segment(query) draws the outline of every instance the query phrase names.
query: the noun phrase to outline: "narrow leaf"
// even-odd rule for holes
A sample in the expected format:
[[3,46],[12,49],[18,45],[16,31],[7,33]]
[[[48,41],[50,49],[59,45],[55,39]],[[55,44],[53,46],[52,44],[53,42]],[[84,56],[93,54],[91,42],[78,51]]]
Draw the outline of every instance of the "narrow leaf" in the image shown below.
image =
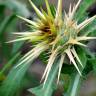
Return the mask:
[[54,79],[56,78],[58,71],[60,61],[59,57],[54,63],[52,67],[47,80],[45,84],[46,85],[41,85],[38,87],[29,89],[29,91],[37,96],[52,96],[53,91],[56,90],[56,85],[55,87]]
[[41,12],[34,4],[31,0],[29,0],[30,3],[36,12],[38,16],[42,19],[46,20],[44,16]]

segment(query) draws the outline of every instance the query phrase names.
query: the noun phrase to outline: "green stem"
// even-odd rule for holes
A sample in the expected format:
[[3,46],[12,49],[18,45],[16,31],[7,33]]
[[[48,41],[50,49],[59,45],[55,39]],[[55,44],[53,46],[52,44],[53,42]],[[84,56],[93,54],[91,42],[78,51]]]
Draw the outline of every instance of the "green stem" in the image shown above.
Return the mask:
[[75,78],[71,85],[71,89],[69,95],[67,96],[77,96],[78,91],[80,86],[81,80],[81,76],[77,73],[75,77],[73,78]]
[[[82,80],[82,76],[78,75],[80,74],[76,72],[71,75],[71,80],[69,88],[66,94],[63,95],[65,96],[78,96],[78,92],[80,89],[81,82]],[[81,71],[82,73],[85,68],[87,64],[87,58],[84,50],[80,48],[80,50],[78,47],[77,52],[78,50],[78,55],[83,65],[83,68],[81,68]],[[79,64],[78,63],[78,65],[79,65]]]

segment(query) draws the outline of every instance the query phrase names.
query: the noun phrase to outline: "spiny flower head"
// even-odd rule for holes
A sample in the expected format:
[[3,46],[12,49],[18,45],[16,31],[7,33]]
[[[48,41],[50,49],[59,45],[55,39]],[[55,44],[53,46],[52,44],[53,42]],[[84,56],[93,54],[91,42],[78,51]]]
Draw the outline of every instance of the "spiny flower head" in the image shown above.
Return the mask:
[[58,0],[58,5],[57,7],[55,17],[52,13],[52,9],[51,11],[48,1],[49,0],[45,0],[47,11],[47,12],[42,9],[41,10],[41,11],[35,6],[31,0],[29,0],[30,4],[31,4],[35,11],[38,16],[34,21],[29,20],[20,16],[17,16],[27,22],[30,26],[32,30],[33,31],[28,32],[16,33],[14,33],[18,35],[18,38],[15,40],[13,40],[10,42],[19,41],[27,40],[27,42],[31,42],[35,43],[34,49],[33,47],[25,56],[21,58],[21,62],[15,67],[17,67],[25,62],[27,62],[27,63],[38,57],[41,53],[47,50],[50,54],[49,56],[48,63],[44,72],[42,79],[46,78],[45,79],[45,83],[47,79],[50,71],[54,62],[58,55],[59,56],[60,56],[59,70],[58,73],[58,81],[59,79],[59,78],[62,66],[64,62],[66,55],[72,63],[73,63],[80,75],[81,75],[81,73],[79,69],[77,63],[76,65],[76,60],[78,61],[82,68],[83,66],[83,65],[79,58],[74,46],[75,45],[79,46],[83,46],[86,47],[86,45],[81,42],[83,41],[92,39],[96,39],[96,37],[88,37],[85,35],[80,35],[79,33],[91,22],[96,18],[96,16],[94,16],[90,18],[88,18],[82,22],[83,23],[78,24],[78,21],[74,20],[74,16],[81,2],[81,0],[79,0],[77,4],[74,6],[73,7],[70,5],[69,11],[67,14],[65,11],[63,16],[62,9],[62,0]]

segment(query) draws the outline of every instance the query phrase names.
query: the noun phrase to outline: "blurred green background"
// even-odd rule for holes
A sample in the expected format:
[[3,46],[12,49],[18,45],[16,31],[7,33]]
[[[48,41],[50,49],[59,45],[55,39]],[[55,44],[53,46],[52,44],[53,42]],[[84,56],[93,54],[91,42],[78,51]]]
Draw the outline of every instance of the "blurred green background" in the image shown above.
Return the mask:
[[[17,17],[16,15],[18,15],[31,19],[35,16],[35,14],[31,6],[28,1],[29,0],[0,0],[0,85],[6,77],[9,71],[12,67],[18,60],[21,56],[25,54],[30,48],[30,44],[27,44],[25,47],[25,42],[23,42],[7,43],[7,42],[15,38],[17,38],[12,34],[15,32],[19,32],[26,31],[28,28],[24,22],[18,18]],[[18,96],[18,94],[21,96],[30,96],[30,94],[26,91],[24,91],[32,86],[34,86],[38,85],[43,72],[45,67],[45,65],[43,65],[39,59],[34,63],[38,63],[37,64],[33,64],[32,66],[28,71],[24,79],[24,83],[23,81],[22,84],[21,88],[18,93],[17,96]],[[80,95],[81,96],[96,96],[96,74],[94,74],[91,72],[84,81],[81,88]],[[63,4],[63,8],[65,8],[65,10],[68,10],[70,2],[73,3],[77,2],[77,0],[64,0]],[[44,8],[44,0],[31,0],[40,8],[42,5]],[[61,94],[63,89],[62,86],[58,86],[60,87],[56,92],[54,96],[62,96],[59,94]],[[57,4],[57,0],[49,0],[53,6],[55,3],[55,5]],[[33,80],[35,82],[30,82]],[[67,83],[67,80],[66,81]]]

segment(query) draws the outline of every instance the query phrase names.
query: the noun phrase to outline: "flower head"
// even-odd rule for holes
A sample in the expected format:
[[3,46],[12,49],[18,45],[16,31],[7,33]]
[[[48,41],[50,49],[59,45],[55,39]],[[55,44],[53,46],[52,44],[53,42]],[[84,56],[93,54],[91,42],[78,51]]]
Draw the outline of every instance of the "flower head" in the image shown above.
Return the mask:
[[18,66],[24,63],[25,62],[29,62],[34,59],[38,57],[42,52],[46,51],[46,50],[50,52],[49,56],[48,63],[44,72],[42,79],[46,78],[45,79],[45,83],[46,81],[48,76],[54,62],[58,55],[59,56],[60,56],[61,59],[60,59],[58,75],[58,81],[59,79],[59,78],[62,66],[64,62],[66,55],[76,68],[80,75],[81,75],[81,73],[79,69],[77,63],[76,65],[76,60],[78,61],[82,68],[83,66],[83,65],[79,58],[74,46],[75,45],[79,46],[83,46],[86,47],[86,46],[82,41],[93,39],[96,39],[96,37],[88,37],[85,35],[80,35],[81,30],[82,30],[91,22],[96,18],[96,16],[90,17],[92,18],[87,18],[86,20],[79,24],[78,25],[78,21],[74,20],[74,16],[80,4],[81,0],[79,0],[77,4],[74,6],[72,8],[70,4],[69,12],[67,14],[65,11],[63,16],[62,9],[62,0],[58,0],[58,5],[57,7],[55,17],[52,13],[52,9],[51,11],[48,1],[49,0],[45,0],[47,11],[46,13],[43,9],[41,11],[35,6],[31,0],[29,0],[30,4],[31,4],[35,11],[38,16],[34,21],[29,20],[20,16],[17,16],[22,19],[28,23],[32,29],[32,31],[28,32],[16,33],[14,33],[18,35],[18,38],[15,40],[13,40],[10,42],[19,41],[27,40],[27,42],[32,42],[35,44],[34,48],[30,51],[23,57],[21,58],[21,62],[16,66]]

